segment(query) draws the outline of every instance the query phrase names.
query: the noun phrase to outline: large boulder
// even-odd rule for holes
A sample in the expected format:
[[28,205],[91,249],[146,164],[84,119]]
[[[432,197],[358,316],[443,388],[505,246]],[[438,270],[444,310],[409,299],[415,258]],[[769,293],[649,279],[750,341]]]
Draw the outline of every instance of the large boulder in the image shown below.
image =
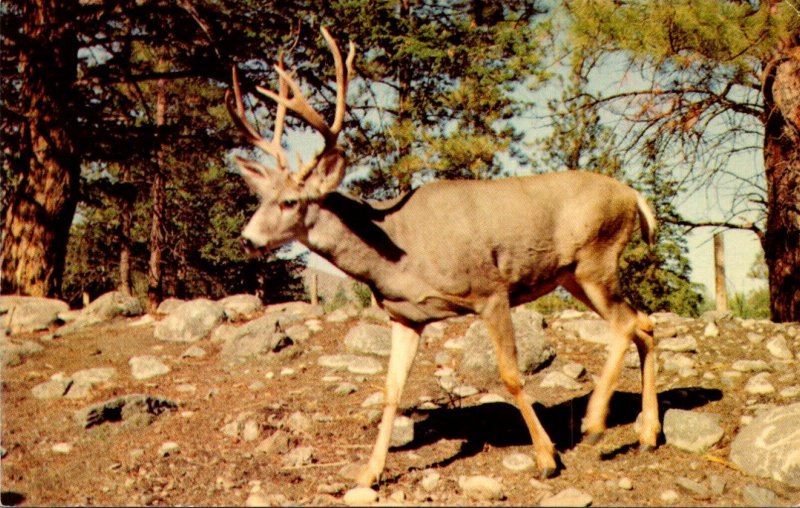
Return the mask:
[[2,317],[2,327],[9,335],[45,330],[57,321],[59,313],[68,311],[69,307],[67,303],[60,300],[39,297],[19,296],[0,296],[0,313]]
[[222,298],[219,302],[223,307],[226,318],[230,321],[237,321],[246,319],[252,316],[257,312],[263,309],[263,303],[257,296],[248,294],[238,294]]
[[[536,312],[523,308],[512,313],[512,320],[515,336],[519,369],[522,373],[527,374],[533,373],[552,361],[556,354],[555,346],[547,337],[544,331],[544,319],[542,315]],[[469,327],[464,338],[463,358],[459,366],[459,373],[471,383],[485,386],[499,380],[499,374],[494,347],[482,320],[477,320]]]
[[218,302],[203,298],[200,298],[183,303],[164,319],[156,324],[154,331],[154,335],[157,339],[172,342],[183,342],[192,343],[207,337],[212,330],[220,323],[224,315],[224,307]]
[[219,354],[224,358],[231,359],[240,359],[262,355],[277,351],[291,343],[279,325],[279,315],[274,313],[265,315],[238,327],[224,324],[225,332],[216,334],[224,342]]
[[389,356],[391,351],[391,329],[385,326],[367,323],[360,323],[349,330],[344,340],[345,348],[352,353],[370,354],[380,356]]
[[732,442],[730,456],[731,461],[748,474],[778,480],[794,487],[800,487],[800,424],[800,402],[791,405],[774,408],[758,416],[737,435]]
[[102,295],[83,309],[75,320],[63,326],[56,331],[55,335],[59,336],[68,334],[96,324],[110,320],[117,317],[124,317],[137,316],[143,314],[144,310],[140,301],[135,297],[120,291],[114,291]]

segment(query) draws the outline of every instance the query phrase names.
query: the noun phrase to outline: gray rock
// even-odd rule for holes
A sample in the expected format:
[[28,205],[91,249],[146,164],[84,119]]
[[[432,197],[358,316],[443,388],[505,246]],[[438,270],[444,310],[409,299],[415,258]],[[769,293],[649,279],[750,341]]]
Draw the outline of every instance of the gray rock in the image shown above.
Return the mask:
[[586,372],[585,367],[579,363],[573,362],[565,364],[562,368],[562,372],[563,372],[572,379],[577,380],[583,376]]
[[658,356],[663,359],[665,371],[675,371],[680,372],[689,369],[693,369],[696,363],[693,359],[682,353],[664,353]]
[[219,354],[224,358],[244,358],[262,355],[277,351],[290,344],[290,340],[280,331],[275,314],[267,314],[262,317],[249,322],[233,330],[229,330]]
[[534,467],[535,465],[533,458],[529,455],[524,453],[513,453],[504,457],[502,463],[505,468],[514,471],[525,471]]
[[685,477],[678,477],[676,480],[676,485],[695,496],[704,499],[708,499],[712,497],[709,489],[700,483]]
[[305,434],[312,428],[313,424],[310,418],[303,413],[298,411],[296,411],[287,417],[282,423],[282,427],[286,429],[293,434]]
[[164,319],[157,323],[154,330],[154,335],[157,339],[172,342],[187,342],[192,343],[204,338],[216,327],[223,318],[224,310],[222,304],[204,298],[200,298],[183,303]]
[[45,330],[57,322],[59,313],[69,311],[69,304],[60,300],[46,298],[25,296],[3,295],[0,299],[0,311],[2,327],[9,335]]
[[20,343],[16,343],[9,341],[4,341],[0,342],[0,355],[2,358],[2,365],[10,367],[16,366],[22,364],[27,357],[38,353],[44,350],[43,346],[35,342],[26,340]]
[[775,336],[766,343],[766,348],[773,357],[780,359],[787,359],[791,360],[795,357],[789,348],[786,339],[782,336]]
[[373,504],[377,501],[378,495],[376,491],[367,487],[357,487],[347,491],[343,497],[343,502],[349,506],[361,506]]
[[724,432],[719,423],[719,415],[701,413],[678,409],[669,409],[664,416],[664,432],[667,444],[683,450],[695,453],[702,453],[715,444],[722,438]]
[[580,508],[588,506],[592,503],[593,499],[590,495],[574,488],[567,488],[552,496],[546,497],[540,501],[540,506],[555,507],[578,507]]
[[696,352],[698,346],[697,341],[693,336],[689,335],[689,336],[661,339],[657,344],[657,348],[659,349],[676,352]]
[[401,415],[395,418],[393,425],[390,441],[390,446],[400,447],[410,443],[414,440],[414,422],[411,418]]
[[65,396],[71,387],[73,383],[72,379],[56,375],[48,381],[38,384],[32,388],[32,394],[34,398],[41,400],[59,398]]
[[115,368],[111,367],[100,367],[85,369],[75,372],[71,377],[73,383],[66,394],[67,398],[83,398],[89,396],[91,388],[96,385],[107,382],[116,376],[117,372]]
[[291,438],[288,432],[281,430],[276,430],[275,432],[265,439],[256,447],[256,451],[268,454],[285,454],[290,448],[290,444]]
[[566,332],[575,336],[580,339],[588,342],[604,344],[610,344],[613,340],[613,334],[607,321],[600,319],[577,319],[558,323],[558,327]]
[[263,309],[263,304],[257,296],[248,294],[238,294],[222,298],[218,303],[222,305],[225,317],[230,321],[236,321],[248,318]]
[[753,485],[747,485],[742,488],[742,495],[745,505],[745,506],[758,507],[762,507],[777,506],[777,495],[772,491],[768,489]]
[[493,478],[481,475],[462,477],[458,480],[459,486],[464,494],[473,499],[480,501],[486,501],[501,500],[505,498],[502,484]]
[[133,357],[128,362],[131,368],[132,376],[138,380],[143,380],[158,376],[163,375],[169,372],[170,368],[166,365],[157,357],[150,355],[144,355]]
[[355,374],[371,375],[379,373],[383,370],[383,365],[377,359],[370,357],[361,357],[357,356],[347,367],[348,371]]
[[547,373],[540,384],[540,387],[545,388],[561,388],[569,390],[578,390],[582,389],[582,385],[569,376],[560,371],[553,371]]
[[181,358],[203,358],[207,356],[207,352],[202,348],[196,345],[192,345],[181,354]]
[[662,491],[658,498],[663,502],[669,504],[673,504],[678,502],[680,498],[678,494],[674,489],[669,489]]
[[736,371],[743,372],[752,372],[773,371],[772,367],[766,362],[763,360],[737,360],[732,364],[732,368]]
[[283,456],[282,461],[284,467],[294,468],[304,466],[312,463],[314,459],[314,449],[309,446],[301,446],[303,447],[298,447],[291,450]]
[[171,314],[186,301],[181,299],[171,297],[162,301],[157,308],[156,312],[159,314]]
[[285,332],[286,336],[294,342],[296,343],[303,342],[307,340],[311,337],[311,332],[309,328],[304,324],[294,324],[286,329]]
[[119,291],[115,291],[104,294],[80,311],[80,315],[73,321],[56,330],[54,336],[62,336],[117,317],[125,317],[138,316],[143,314],[144,310],[140,301],[135,297]]
[[774,408],[759,415],[736,436],[731,445],[730,459],[746,473],[751,475],[774,479],[788,484],[794,487],[800,487],[800,425],[796,422],[800,421],[800,403]]
[[371,306],[362,310],[360,314],[361,318],[365,320],[375,321],[376,322],[386,324],[390,322],[390,317],[388,313],[382,309],[378,307]]
[[148,424],[157,416],[168,410],[177,410],[177,404],[167,399],[140,394],[132,394],[105,401],[101,403],[92,405],[74,412],[74,421],[83,428],[87,428],[104,423],[124,421],[136,424]]
[[704,336],[708,338],[717,337],[719,334],[719,328],[715,322],[711,321],[706,326],[704,329]]
[[349,330],[344,340],[345,346],[349,352],[383,356],[389,356],[391,349],[391,331],[388,327],[380,325],[364,323],[360,323]]
[[759,395],[760,394],[767,394],[772,393],[776,390],[770,381],[770,374],[767,372],[761,372],[756,374],[749,379],[745,385],[744,389],[746,393]]
[[[553,359],[556,354],[555,345],[547,338],[543,327],[544,321],[542,315],[533,311],[525,309],[512,312],[512,320],[517,348],[518,366],[523,374],[534,373]],[[464,354],[458,368],[459,374],[467,381],[482,387],[500,380],[497,366],[495,351],[485,325],[482,320],[477,320],[469,328],[464,337]]]

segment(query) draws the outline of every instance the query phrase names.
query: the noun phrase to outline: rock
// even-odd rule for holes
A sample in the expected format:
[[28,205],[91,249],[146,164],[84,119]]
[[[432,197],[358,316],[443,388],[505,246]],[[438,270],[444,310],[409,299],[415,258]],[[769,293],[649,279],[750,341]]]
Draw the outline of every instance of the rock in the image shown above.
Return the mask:
[[772,393],[776,390],[769,380],[770,376],[769,372],[760,372],[749,379],[745,385],[744,389],[746,393],[753,394],[767,394]]
[[65,396],[73,383],[72,379],[59,376],[37,385],[32,388],[32,394],[34,398],[42,400],[58,398]]
[[138,380],[143,380],[162,375],[170,372],[170,368],[166,365],[157,357],[149,355],[132,357],[128,362],[131,367],[133,377]]
[[171,442],[165,442],[159,447],[158,454],[159,457],[165,457],[178,454],[180,450],[180,446],[175,442],[169,441]]
[[167,399],[140,394],[132,394],[108,400],[104,402],[86,407],[74,413],[74,421],[83,428],[89,428],[96,425],[110,422],[127,421],[136,424],[144,423],[148,424],[157,416],[168,410],[177,410],[177,404]]
[[2,357],[1,365],[11,367],[19,365],[23,363],[26,357],[42,352],[45,348],[36,342],[26,340],[21,343],[14,343],[10,341],[6,341],[0,342],[0,353]]
[[775,336],[766,343],[766,348],[773,357],[780,359],[786,359],[790,360],[795,357],[789,348],[786,339],[782,336]]
[[677,503],[680,498],[678,494],[674,489],[668,489],[661,492],[659,499],[663,502],[668,504],[672,504]]
[[749,342],[753,344],[757,344],[761,343],[764,339],[764,335],[753,332],[748,332],[746,336]]
[[70,443],[62,442],[61,443],[57,443],[52,446],[51,449],[54,453],[67,454],[71,452],[73,447]]
[[284,467],[295,468],[310,464],[314,461],[314,449],[309,446],[301,446],[303,447],[298,447],[291,450],[283,456],[282,461]]
[[613,340],[613,334],[607,321],[600,319],[577,319],[564,322],[559,322],[558,327],[569,334],[588,342],[603,344],[610,344]]
[[584,507],[588,506],[592,503],[593,499],[590,495],[574,488],[567,488],[552,496],[546,497],[540,501],[540,506],[555,507]]
[[263,309],[263,304],[257,296],[248,294],[238,294],[225,297],[217,302],[222,305],[225,317],[230,321],[236,321],[249,318]]
[[502,485],[496,479],[481,475],[465,477],[459,478],[459,486],[464,494],[472,499],[480,501],[486,501],[501,500],[505,498]]
[[429,470],[424,473],[422,480],[420,480],[420,485],[425,492],[431,492],[435,490],[438,486],[440,482],[441,476],[438,472]]
[[311,337],[311,332],[309,328],[304,324],[296,324],[287,328],[285,331],[286,336],[294,342],[296,343],[303,342],[307,340]]
[[171,314],[186,301],[181,299],[170,297],[162,301],[158,306],[156,312],[159,314]]
[[678,409],[668,409],[664,417],[664,433],[667,443],[680,449],[695,453],[703,453],[721,439],[723,435],[723,429],[719,424],[717,415],[701,413]]
[[562,372],[563,372],[572,379],[577,380],[583,376],[586,372],[585,367],[579,363],[573,362],[565,364],[562,368]]
[[370,395],[362,402],[361,407],[379,406],[384,404],[385,396],[383,391],[375,392]]
[[383,370],[383,364],[374,358],[368,357],[356,356],[351,363],[347,366],[347,370],[352,373],[355,374],[371,375],[379,373]]
[[463,385],[463,384],[454,387],[450,392],[453,395],[463,398],[469,397],[478,393],[479,393],[478,389],[470,385]]
[[172,342],[187,342],[192,343],[207,337],[214,328],[219,324],[224,314],[224,307],[219,303],[203,298],[185,302],[179,306],[164,319],[157,323],[154,330],[154,335],[157,339]]
[[344,503],[349,506],[359,506],[372,504],[377,501],[378,495],[376,491],[367,487],[357,487],[347,491],[342,499]]
[[513,453],[504,457],[502,463],[505,468],[514,471],[525,471],[534,467],[535,463],[533,459],[530,455],[523,453]]
[[83,309],[75,320],[63,326],[54,332],[54,336],[62,336],[102,322],[108,321],[119,316],[127,317],[143,315],[144,310],[140,301],[135,297],[120,291],[114,291],[102,295]]
[[388,313],[382,309],[378,307],[371,306],[362,310],[360,315],[362,319],[374,321],[379,323],[388,324],[390,321],[390,317]]
[[659,349],[676,352],[696,352],[698,346],[697,341],[694,337],[689,335],[689,336],[670,338],[663,339],[657,343],[657,348]]
[[296,411],[284,419],[281,426],[293,434],[302,434],[306,433],[311,429],[313,424],[310,418],[300,411]]
[[269,454],[285,454],[290,448],[290,435],[288,432],[281,430],[277,430],[267,438],[260,442],[256,449],[259,452]]
[[582,385],[563,372],[554,371],[552,372],[548,372],[540,384],[540,387],[545,388],[561,388],[569,390],[578,390],[582,389]]
[[704,337],[710,338],[719,336],[719,328],[715,322],[711,321],[706,326],[704,329]]
[[327,322],[334,323],[342,322],[347,321],[350,317],[344,310],[340,308],[333,311],[328,314],[325,318]]
[[783,482],[794,487],[800,487],[800,427],[797,423],[800,419],[800,403],[774,408],[759,415],[748,425],[740,431],[731,444],[730,460],[748,474],[772,479]]
[[772,367],[766,362],[762,360],[737,360],[732,364],[732,368],[736,371],[743,372],[752,372],[773,371]]
[[397,447],[401,447],[411,443],[414,439],[414,422],[411,418],[401,415],[394,419],[390,441],[390,446]]
[[353,393],[357,391],[357,387],[354,383],[344,382],[337,385],[334,389],[334,393],[338,395],[348,395]]
[[[534,373],[552,360],[556,356],[555,345],[547,338],[543,327],[544,321],[542,315],[533,311],[524,309],[512,312],[512,319],[515,335],[518,359],[518,366],[523,374]],[[467,381],[482,387],[497,382],[499,376],[494,349],[485,326],[482,320],[477,320],[468,329],[464,337],[464,354],[458,368],[460,374]]]
[[207,356],[207,352],[203,348],[196,345],[192,345],[181,354],[181,358],[203,358]]
[[696,364],[695,360],[681,353],[665,353],[658,356],[663,359],[665,371],[675,371],[680,372],[686,370],[693,369]]
[[768,489],[753,485],[747,485],[742,488],[742,495],[745,505],[745,506],[758,507],[778,506],[777,501],[777,495],[772,491]]
[[710,492],[708,488],[701,484],[695,481],[685,477],[677,477],[676,480],[676,485],[697,497],[704,499],[708,499],[712,497]]
[[633,484],[631,479],[627,477],[624,477],[620,479],[618,483],[618,487],[624,490],[632,490],[633,488]]
[[280,350],[291,343],[280,330],[275,314],[267,314],[262,317],[249,322],[233,330],[228,330],[219,355],[224,358],[245,358],[263,355]]
[[58,314],[69,311],[69,305],[61,300],[46,298],[25,296],[3,295],[0,299],[0,310],[2,329],[10,335],[46,330],[59,320]]
[[66,394],[67,398],[82,398],[88,396],[91,388],[95,385],[107,382],[116,376],[117,372],[115,368],[111,367],[100,367],[85,369],[75,372],[71,377],[73,383]]
[[256,421],[252,420],[246,421],[242,430],[242,439],[246,442],[254,441],[259,438],[261,430],[259,426]]
[[345,347],[352,353],[357,353],[370,354],[380,356],[389,356],[391,349],[391,330],[385,326],[372,324],[360,323],[349,330],[344,340]]
[[718,497],[724,494],[726,485],[726,481],[725,478],[719,475],[709,475],[708,479],[709,485],[709,489],[712,494]]

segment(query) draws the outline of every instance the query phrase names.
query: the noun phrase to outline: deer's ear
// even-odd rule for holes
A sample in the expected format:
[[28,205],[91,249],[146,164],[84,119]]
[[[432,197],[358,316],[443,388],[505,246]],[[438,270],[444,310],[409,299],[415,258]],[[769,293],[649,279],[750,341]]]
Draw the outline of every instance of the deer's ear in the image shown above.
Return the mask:
[[307,196],[312,197],[320,197],[334,191],[342,181],[344,177],[347,164],[347,159],[343,153],[339,150],[334,150],[321,156],[315,168],[306,181],[304,186]]
[[271,177],[269,169],[257,162],[241,158],[237,156],[235,160],[240,169],[240,173],[250,189],[254,192],[258,192],[258,189],[263,186],[264,182],[268,181]]

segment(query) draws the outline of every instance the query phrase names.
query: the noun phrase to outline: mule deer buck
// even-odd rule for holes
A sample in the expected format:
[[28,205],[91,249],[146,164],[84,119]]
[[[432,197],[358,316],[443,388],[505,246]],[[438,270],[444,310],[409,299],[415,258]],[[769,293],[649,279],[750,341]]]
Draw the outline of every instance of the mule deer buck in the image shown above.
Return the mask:
[[[231,117],[250,142],[274,158],[277,165],[269,168],[255,161],[236,158],[244,179],[261,204],[242,232],[242,244],[252,254],[296,240],[368,286],[392,320],[392,336],[382,419],[370,460],[358,477],[358,483],[367,487],[378,481],[385,465],[394,420],[423,329],[426,323],[475,312],[485,323],[494,344],[500,376],[519,408],[532,438],[537,466],[545,478],[557,472],[555,447],[534,412],[517,364],[510,308],[531,301],[561,286],[609,322],[615,337],[604,367],[588,405],[581,429],[594,441],[604,432],[608,407],[628,346],[634,341],[642,364],[642,422],[639,435],[641,449],[655,447],[660,430],[655,385],[653,325],[647,316],[628,305],[620,294],[617,275],[618,260],[638,221],[644,237],[652,244],[656,223],[650,207],[635,190],[606,176],[577,171],[485,181],[439,181],[422,186],[400,198],[375,205],[335,191],[344,177],[347,161],[343,148],[336,143],[345,117],[347,87],[356,47],[351,42],[346,63],[331,35],[323,27],[322,32],[335,60],[337,91],[335,118],[330,126],[308,102],[293,77],[284,69],[282,57],[276,67],[279,77],[279,93],[258,87],[257,91],[278,104],[272,140],[262,137],[247,119],[235,67],[233,74],[233,92],[225,97]],[[321,154],[291,173],[280,142],[287,110],[295,114],[321,134],[325,143]]]

